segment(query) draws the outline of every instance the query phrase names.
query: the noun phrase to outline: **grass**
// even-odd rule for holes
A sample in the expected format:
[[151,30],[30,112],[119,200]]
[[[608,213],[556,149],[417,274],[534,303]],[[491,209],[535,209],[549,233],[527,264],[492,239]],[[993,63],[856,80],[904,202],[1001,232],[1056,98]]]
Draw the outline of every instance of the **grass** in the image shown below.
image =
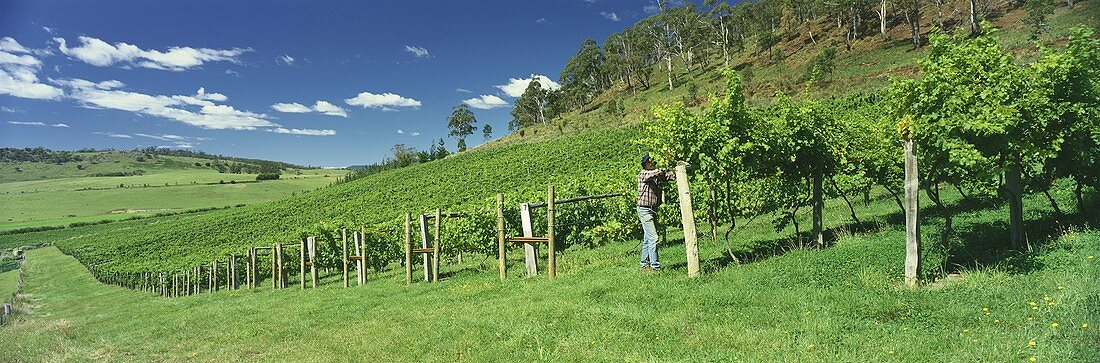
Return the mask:
[[19,270],[17,269],[1,272],[0,273],[0,306],[11,301],[9,300],[18,288],[18,278]]
[[294,194],[328,185],[348,171],[342,170],[305,170],[288,172],[280,180],[255,183],[255,174],[223,174],[210,169],[176,169],[152,174],[124,177],[81,177],[2,183],[0,189],[0,230],[106,220],[117,220],[137,215],[142,216],[165,212],[174,212],[191,209],[248,204],[285,198]]
[[[366,356],[382,361],[438,360],[695,361],[1027,361],[1095,361],[1100,358],[1100,289],[1100,237],[1095,216],[1066,216],[1056,234],[1047,230],[1054,220],[1043,198],[1031,195],[1026,201],[1031,248],[1024,251],[1005,250],[1003,229],[1007,214],[1005,206],[964,201],[949,193],[957,212],[955,222],[960,257],[951,258],[951,277],[913,290],[900,288],[904,233],[893,221],[898,208],[880,195],[858,212],[874,227],[861,232],[849,227],[845,206],[830,200],[826,215],[832,243],[824,249],[791,248],[792,230],[777,231],[759,220],[741,230],[733,245],[739,252],[759,251],[752,263],[727,265],[721,245],[705,240],[701,247],[705,274],[699,279],[686,279],[681,238],[673,231],[660,250],[667,270],[659,274],[640,273],[636,266],[638,241],[622,241],[591,249],[575,246],[561,254],[558,280],[514,276],[522,270],[518,250],[513,248],[509,280],[497,282],[494,258],[469,257],[463,266],[446,262],[439,284],[415,283],[407,288],[399,271],[370,274],[368,286],[342,290],[338,274],[325,277],[319,290],[242,290],[168,299],[96,283],[80,264],[52,247],[28,251],[26,288],[17,324],[0,330],[1,361],[115,360],[132,361],[237,360],[344,361]],[[949,258],[935,251],[938,217],[926,207],[923,231],[927,260],[924,276],[932,280]],[[1070,203],[1063,193],[1054,193],[1061,202]]]

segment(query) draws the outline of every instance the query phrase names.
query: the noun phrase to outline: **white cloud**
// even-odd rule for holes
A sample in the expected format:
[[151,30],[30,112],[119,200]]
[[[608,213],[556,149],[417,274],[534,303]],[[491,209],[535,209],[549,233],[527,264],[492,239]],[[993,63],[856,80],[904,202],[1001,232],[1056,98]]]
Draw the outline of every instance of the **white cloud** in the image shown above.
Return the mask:
[[35,121],[30,122],[14,121],[7,121],[8,124],[16,125],[35,126],[45,126],[63,128],[67,128],[70,126],[63,123],[51,124]]
[[283,65],[291,65],[295,62],[295,58],[292,57],[288,55],[282,55],[278,57],[277,56],[276,62]]
[[398,129],[397,132],[397,134],[405,134],[405,131],[401,129]]
[[616,13],[612,12],[600,12],[600,15],[607,19],[615,22],[619,22],[621,20],[620,19]]
[[304,113],[317,112],[326,115],[332,116],[347,117],[347,113],[345,109],[326,101],[319,100],[311,107],[294,102],[288,103],[277,103],[272,105],[271,108],[279,112],[290,113]]
[[342,108],[326,101],[317,100],[312,109],[325,115],[334,116],[347,117],[347,112]]
[[234,77],[240,78],[240,73],[236,71],[231,69],[228,69],[224,71],[224,74],[229,75],[236,76]]
[[297,103],[277,103],[272,105],[271,108],[279,112],[288,113],[305,113],[312,112],[312,109],[307,106]]
[[456,90],[454,91],[461,93],[473,93],[473,92],[467,89],[461,88],[456,88]]
[[0,106],[0,111],[1,111],[9,113],[21,113],[21,111],[16,109],[11,108],[4,106]]
[[174,143],[173,145],[165,146],[157,146],[160,148],[169,148],[173,147],[182,148],[192,148],[196,143],[191,140],[208,140],[208,138],[182,136],[169,134],[155,135],[139,133],[136,133],[132,136],[136,136]]
[[412,132],[411,131],[410,135],[415,137],[416,136],[420,136],[420,132],[414,132],[416,131]]
[[132,139],[132,136],[125,134],[121,134],[110,132],[94,132],[93,134],[106,136],[116,138],[121,138]]
[[480,95],[482,96],[464,100],[463,102],[471,107],[478,109],[491,109],[509,106],[509,103],[494,95]]
[[547,19],[545,18],[540,18],[533,21],[537,24],[544,24],[549,23]]
[[322,129],[324,130],[310,129],[290,129],[280,127],[278,128],[268,130],[271,132],[283,134],[303,135],[314,136],[331,136],[336,134],[335,130]]
[[195,97],[199,99],[212,101],[219,102],[223,102],[227,100],[227,96],[223,94],[217,93],[206,93],[204,87],[200,87],[197,92]]
[[421,102],[417,100],[405,97],[392,93],[375,94],[368,92],[361,92],[356,97],[344,100],[348,105],[359,106],[366,108],[377,108],[386,111],[397,111],[392,107],[412,107],[416,108],[421,106]]
[[238,57],[242,54],[252,50],[248,48],[218,49],[183,47],[170,47],[167,51],[151,50],[145,50],[135,45],[119,42],[113,45],[96,38],[85,36],[79,36],[80,46],[69,48],[64,38],[53,38],[59,45],[59,50],[64,54],[89,64],[102,67],[122,63],[135,65],[146,68],[174,71],[182,71],[199,67],[208,62],[228,61],[234,63],[240,63]]
[[45,32],[49,34],[53,34],[55,33],[55,29],[50,27],[45,26],[41,26],[41,27]]
[[202,89],[194,96],[177,95],[170,96],[160,95],[152,95],[115,89],[122,86],[122,82],[110,81],[96,83],[80,79],[50,80],[55,83],[70,88],[69,97],[89,108],[113,109],[132,112],[142,115],[161,117],[208,129],[253,130],[259,128],[279,127],[269,120],[267,115],[246,111],[237,110],[231,106],[217,104],[212,100],[226,100],[226,96],[215,93],[207,93]]
[[660,12],[662,10],[658,6],[654,4],[650,4],[643,7],[643,11],[647,14],[656,14]]
[[493,86],[501,90],[507,95],[511,97],[520,97],[533,79],[537,79],[541,87],[546,90],[556,90],[560,88],[560,84],[557,83],[545,76],[539,75],[534,75],[530,78],[510,78],[508,84]]
[[430,57],[430,53],[426,48],[418,46],[405,45],[404,50],[412,54],[418,58],[426,58]]
[[17,97],[36,99],[57,99],[63,96],[64,92],[59,88],[39,82],[37,74],[41,67],[41,62],[31,54],[26,54],[34,51],[25,48],[11,37],[0,38],[0,94],[5,94]]

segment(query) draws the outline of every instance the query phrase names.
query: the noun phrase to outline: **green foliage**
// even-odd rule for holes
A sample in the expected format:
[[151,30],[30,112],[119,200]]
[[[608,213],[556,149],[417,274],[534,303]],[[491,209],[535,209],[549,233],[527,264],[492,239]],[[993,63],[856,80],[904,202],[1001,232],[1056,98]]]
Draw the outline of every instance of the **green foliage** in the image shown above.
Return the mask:
[[457,137],[459,141],[459,147],[458,152],[465,151],[465,138],[473,133],[476,128],[477,120],[467,104],[463,103],[453,108],[452,114],[448,118],[448,122],[449,136]]

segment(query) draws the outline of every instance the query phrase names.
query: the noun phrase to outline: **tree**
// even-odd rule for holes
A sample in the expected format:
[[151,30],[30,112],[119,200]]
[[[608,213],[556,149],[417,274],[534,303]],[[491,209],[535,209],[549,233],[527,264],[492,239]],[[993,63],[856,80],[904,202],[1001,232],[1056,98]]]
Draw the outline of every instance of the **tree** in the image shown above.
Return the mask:
[[513,118],[509,123],[509,130],[512,131],[525,127],[544,122],[547,120],[547,109],[549,92],[544,89],[536,77],[532,75],[532,79],[522,95],[515,103],[511,114]]
[[452,113],[448,119],[449,136],[458,137],[459,152],[465,151],[465,138],[473,133],[476,127],[475,125],[477,121],[473,113],[467,104],[463,103],[453,108]]
[[491,139],[492,135],[492,126],[487,123],[483,125],[482,130],[484,138],[487,141]]
[[1033,28],[1030,35],[1031,40],[1037,40],[1041,33],[1045,32],[1050,27],[1047,23],[1047,17],[1054,12],[1054,6],[1052,2],[1043,0],[1026,0],[1024,3],[1024,7],[1028,15],[1027,20]]

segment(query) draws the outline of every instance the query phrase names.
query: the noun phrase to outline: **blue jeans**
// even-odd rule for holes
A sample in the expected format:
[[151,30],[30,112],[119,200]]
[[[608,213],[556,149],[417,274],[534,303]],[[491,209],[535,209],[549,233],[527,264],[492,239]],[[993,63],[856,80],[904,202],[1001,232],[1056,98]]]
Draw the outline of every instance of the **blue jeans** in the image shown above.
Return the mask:
[[649,265],[652,269],[656,270],[660,268],[660,264],[657,250],[658,236],[655,223],[656,215],[656,211],[650,207],[637,206],[637,210],[643,231],[643,240],[641,248],[641,253],[640,266],[643,268]]

